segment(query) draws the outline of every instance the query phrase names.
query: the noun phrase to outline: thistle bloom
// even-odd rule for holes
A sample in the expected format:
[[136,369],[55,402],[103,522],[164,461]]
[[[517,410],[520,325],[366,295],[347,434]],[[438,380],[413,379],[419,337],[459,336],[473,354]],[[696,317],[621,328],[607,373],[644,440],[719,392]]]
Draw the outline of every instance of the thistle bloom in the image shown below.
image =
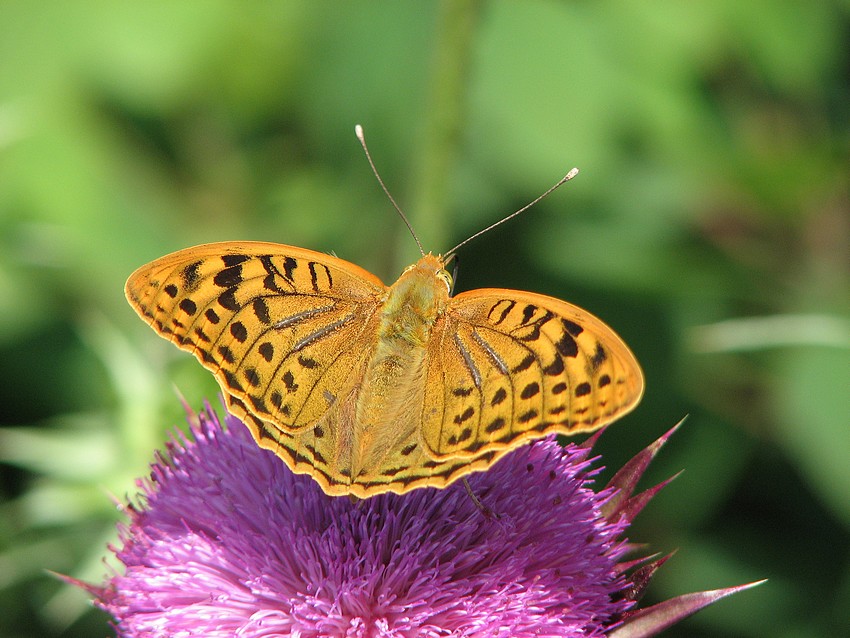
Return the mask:
[[177,437],[156,460],[149,479],[141,482],[139,503],[125,508],[130,520],[120,528],[120,548],[112,548],[126,569],[110,576],[102,586],[85,585],[100,606],[113,616],[118,636],[406,637],[471,636],[491,637],[556,636],[637,638],[651,635],[738,588],[693,594],[639,611],[635,601],[662,560],[623,562],[630,547],[623,537],[632,518],[663,484],[632,497],[636,482],[667,435],[638,455],[601,492],[590,489],[594,473],[589,446],[562,446],[546,439],[513,452],[488,471],[470,476],[471,489],[494,514],[481,511],[459,483],[442,490],[420,489],[400,497],[389,493],[358,502],[326,496],[311,478],[294,474],[270,452],[257,447],[245,427],[230,415],[224,428],[209,406],[192,420],[192,437]]

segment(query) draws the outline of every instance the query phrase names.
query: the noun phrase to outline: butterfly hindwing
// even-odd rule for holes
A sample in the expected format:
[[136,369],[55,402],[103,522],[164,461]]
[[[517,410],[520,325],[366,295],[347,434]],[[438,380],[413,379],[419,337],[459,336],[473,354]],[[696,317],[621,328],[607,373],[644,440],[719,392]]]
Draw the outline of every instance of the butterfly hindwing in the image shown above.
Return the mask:
[[568,434],[594,430],[630,411],[639,401],[643,386],[642,373],[632,353],[612,330],[587,312],[565,302],[547,296],[511,290],[483,289],[460,294],[449,301],[439,338],[435,340],[429,369],[422,429],[423,441],[433,458],[476,457],[489,451],[515,447],[524,442],[554,432]]
[[323,416],[345,382],[354,362],[363,356],[362,348],[355,348],[364,330],[373,324],[381,295],[387,290],[379,278],[352,264],[314,251],[264,242],[229,242],[199,246],[168,255],[136,271],[127,282],[126,295],[138,313],[162,335],[192,354],[215,375],[224,392],[240,400],[253,415],[272,421],[285,430],[294,431],[310,426]]

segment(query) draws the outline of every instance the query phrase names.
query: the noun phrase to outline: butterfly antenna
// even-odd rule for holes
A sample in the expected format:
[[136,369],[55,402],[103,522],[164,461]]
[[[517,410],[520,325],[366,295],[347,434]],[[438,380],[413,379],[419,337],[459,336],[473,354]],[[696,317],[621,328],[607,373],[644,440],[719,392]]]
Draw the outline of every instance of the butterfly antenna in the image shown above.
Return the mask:
[[578,168],[573,168],[562,178],[555,184],[546,191],[531,202],[513,213],[494,223],[480,231],[477,232],[454,247],[445,254],[447,259],[454,255],[459,248],[481,235],[506,222],[522,213],[536,204],[562,185],[575,177],[579,172]]
[[372,171],[385,194],[408,228],[420,251],[424,257],[425,253],[420,241],[407,217],[405,215],[390,193],[377,170],[367,146],[364,135],[363,128],[358,123],[355,127],[355,133],[363,149]]

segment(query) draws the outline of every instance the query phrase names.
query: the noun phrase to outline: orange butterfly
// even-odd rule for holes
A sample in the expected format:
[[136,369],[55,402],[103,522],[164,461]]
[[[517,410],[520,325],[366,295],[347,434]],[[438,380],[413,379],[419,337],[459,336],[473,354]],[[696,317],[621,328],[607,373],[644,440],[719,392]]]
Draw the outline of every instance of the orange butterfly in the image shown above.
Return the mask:
[[442,257],[426,254],[388,287],[372,274],[347,261],[302,248],[264,242],[224,242],[184,249],[139,268],[126,283],[126,296],[138,314],[161,335],[192,354],[215,375],[230,411],[244,421],[260,446],[274,451],[294,472],[310,474],[327,494],[367,497],[386,492],[403,493],[419,487],[443,487],[472,472],[485,470],[512,449],[552,433],[571,434],[595,430],[634,409],[645,386],[641,369],[627,346],[609,327],[588,312],[566,302],[535,293],[501,289],[479,289],[451,296],[452,280]]

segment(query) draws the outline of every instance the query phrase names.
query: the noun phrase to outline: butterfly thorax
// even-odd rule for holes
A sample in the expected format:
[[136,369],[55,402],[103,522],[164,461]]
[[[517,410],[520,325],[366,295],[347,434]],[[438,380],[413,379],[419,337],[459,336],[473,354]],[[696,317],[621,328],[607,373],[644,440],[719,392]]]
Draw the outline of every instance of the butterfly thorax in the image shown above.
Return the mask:
[[434,325],[444,310],[449,298],[450,279],[443,268],[441,259],[429,254],[407,269],[389,289],[381,311],[374,352],[370,359],[357,403],[355,423],[355,439],[361,442],[352,461],[354,475],[361,471],[367,473],[380,464],[388,450],[396,448],[400,442],[415,435],[419,421],[426,368],[427,345]]
[[424,346],[427,342],[433,324],[444,309],[449,297],[450,280],[448,274],[443,268],[441,259],[430,254],[422,257],[418,262],[407,269],[389,289],[382,309],[379,333],[379,340],[408,342],[411,346]]

